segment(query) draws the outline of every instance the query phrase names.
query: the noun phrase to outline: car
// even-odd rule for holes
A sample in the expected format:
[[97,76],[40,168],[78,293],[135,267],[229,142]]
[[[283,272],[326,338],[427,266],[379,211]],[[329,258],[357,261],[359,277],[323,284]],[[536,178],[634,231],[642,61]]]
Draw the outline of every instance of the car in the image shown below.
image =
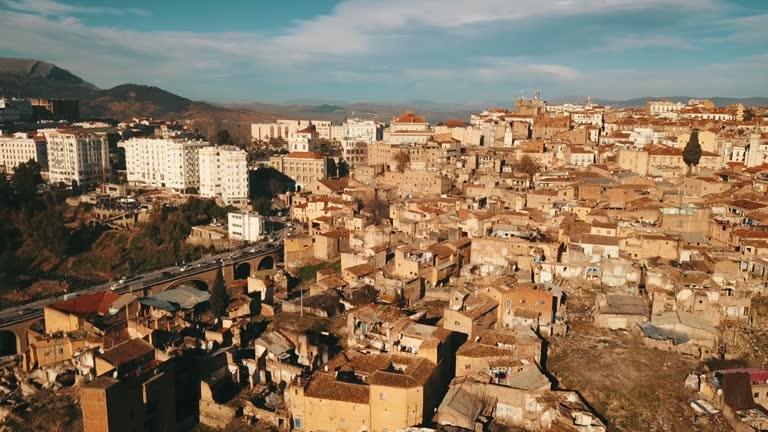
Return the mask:
[[213,260],[213,263],[218,264],[219,264],[223,263],[223,259],[222,258],[218,258]]
[[181,265],[179,268],[179,272],[183,272],[191,268],[189,266],[185,264],[186,265]]
[[117,282],[110,286],[110,290],[114,290],[113,291],[117,289],[123,285],[120,281]]
[[128,275],[121,277],[118,282],[121,284],[124,284],[128,282],[136,280],[141,278],[141,276],[135,275]]
[[258,250],[254,247],[252,247],[247,250],[248,253],[256,253],[257,251]]
[[162,277],[164,278],[168,278],[172,276],[173,274],[173,272],[171,271],[163,271],[161,274]]

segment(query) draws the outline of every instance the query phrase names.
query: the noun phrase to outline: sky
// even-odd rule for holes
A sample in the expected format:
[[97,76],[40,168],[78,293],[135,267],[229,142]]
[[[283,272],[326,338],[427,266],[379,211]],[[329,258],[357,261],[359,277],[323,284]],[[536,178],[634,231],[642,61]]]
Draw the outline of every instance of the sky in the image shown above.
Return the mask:
[[768,95],[768,0],[295,0],[280,2],[244,0],[203,1],[199,0],[0,0],[0,56],[32,58],[51,62],[104,89],[127,82],[154,85],[189,98],[219,102],[399,102],[425,100],[449,103],[480,103],[486,101],[512,101],[524,90],[529,97],[536,87],[545,99],[573,96],[619,100],[637,97],[670,95],[751,97]]

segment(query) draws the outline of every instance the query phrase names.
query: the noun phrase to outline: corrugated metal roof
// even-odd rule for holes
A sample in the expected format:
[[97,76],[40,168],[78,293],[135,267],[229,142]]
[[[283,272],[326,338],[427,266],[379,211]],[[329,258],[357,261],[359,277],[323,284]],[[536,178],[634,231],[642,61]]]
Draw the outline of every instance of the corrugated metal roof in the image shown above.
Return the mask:
[[210,300],[210,293],[191,287],[183,286],[178,288],[166,291],[150,296],[143,297],[139,300],[141,304],[152,307],[172,312],[184,309],[190,309],[199,304]]

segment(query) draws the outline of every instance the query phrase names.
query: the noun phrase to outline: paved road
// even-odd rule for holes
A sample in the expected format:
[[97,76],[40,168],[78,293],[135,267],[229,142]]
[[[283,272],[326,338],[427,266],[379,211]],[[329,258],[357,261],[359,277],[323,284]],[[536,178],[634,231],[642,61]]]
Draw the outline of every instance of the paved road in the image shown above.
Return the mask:
[[124,283],[111,282],[94,286],[75,292],[39,300],[29,303],[0,310],[0,325],[6,325],[25,321],[43,316],[43,309],[47,305],[79,296],[110,289],[119,294],[143,290],[144,286],[154,285],[160,282],[207,271],[220,265],[232,263],[233,261],[272,252],[279,249],[283,246],[282,231],[274,233],[275,238],[273,242],[264,241],[252,244],[240,249],[219,254],[204,257],[199,260],[180,266],[174,266],[156,270],[138,275],[133,279]]

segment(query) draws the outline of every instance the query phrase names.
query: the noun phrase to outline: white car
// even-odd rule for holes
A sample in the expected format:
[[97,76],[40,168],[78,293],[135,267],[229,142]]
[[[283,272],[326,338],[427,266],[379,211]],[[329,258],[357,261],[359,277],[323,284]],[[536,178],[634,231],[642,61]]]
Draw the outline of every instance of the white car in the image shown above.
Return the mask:
[[191,267],[187,265],[183,265],[179,267],[179,272],[183,272],[189,269]]

